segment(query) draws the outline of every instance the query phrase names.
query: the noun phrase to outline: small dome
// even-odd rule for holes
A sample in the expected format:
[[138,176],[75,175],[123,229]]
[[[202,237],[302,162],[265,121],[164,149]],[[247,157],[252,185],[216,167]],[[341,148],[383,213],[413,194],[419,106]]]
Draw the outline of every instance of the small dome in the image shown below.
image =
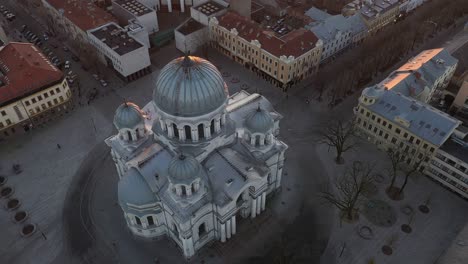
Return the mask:
[[174,184],[190,184],[194,179],[198,177],[201,171],[201,165],[194,157],[181,154],[173,159],[169,165],[168,171],[169,175],[169,180]]
[[117,129],[127,128],[132,129],[136,126],[142,122],[144,122],[144,119],[143,114],[140,108],[135,104],[130,102],[126,102],[119,106],[116,111],[114,118],[114,125],[115,125]]
[[172,61],[163,68],[159,74],[153,94],[153,101],[158,108],[168,114],[175,116],[190,117],[203,115],[212,112],[227,102],[228,94],[227,87],[220,73],[214,65],[206,60],[197,57],[189,56],[185,56],[176,59]]
[[248,130],[252,133],[265,133],[272,129],[274,124],[274,121],[270,114],[266,111],[260,108],[260,105],[255,111],[248,116],[245,122],[245,125]]
[[153,203],[157,201],[157,199],[151,190],[149,186],[145,180],[138,170],[134,168],[130,168],[130,169],[120,180],[118,184],[118,197],[119,203],[123,206],[130,204],[139,206]]

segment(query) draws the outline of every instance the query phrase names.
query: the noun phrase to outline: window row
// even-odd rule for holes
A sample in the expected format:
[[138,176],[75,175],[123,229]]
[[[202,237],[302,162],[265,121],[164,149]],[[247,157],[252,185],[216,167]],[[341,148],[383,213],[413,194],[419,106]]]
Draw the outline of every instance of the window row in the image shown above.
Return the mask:
[[[54,90],[55,89],[52,89],[41,94],[36,96],[36,97],[24,101],[24,103],[26,106],[30,106],[32,102],[33,105],[34,104],[40,101],[47,99],[50,96],[48,95],[52,96],[56,94],[54,93],[60,93],[60,87],[58,87]],[[63,87],[65,90],[66,85],[64,83]]]

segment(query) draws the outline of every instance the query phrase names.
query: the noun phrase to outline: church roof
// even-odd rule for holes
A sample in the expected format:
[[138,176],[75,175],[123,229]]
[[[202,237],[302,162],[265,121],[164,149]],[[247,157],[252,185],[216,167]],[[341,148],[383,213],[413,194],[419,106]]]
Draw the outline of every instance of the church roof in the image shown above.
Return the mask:
[[175,116],[192,117],[203,115],[212,112],[226,103],[228,95],[227,87],[221,74],[213,64],[201,58],[192,56],[184,56],[176,59],[172,61],[163,68],[160,73],[153,92],[153,100],[156,106],[165,113]]
[[153,203],[157,201],[156,197],[143,177],[138,170],[134,168],[130,168],[127,172],[118,183],[118,199],[120,204],[124,206],[128,204],[139,206]]
[[131,129],[135,128],[138,124],[142,123],[144,119],[143,114],[141,110],[136,104],[129,102],[125,102],[117,108],[114,118],[113,124],[117,127],[117,129],[127,128]]
[[272,129],[274,124],[274,121],[271,115],[265,110],[258,106],[258,108],[250,113],[245,122],[246,127],[250,132],[254,133],[258,132],[259,133],[265,133]]

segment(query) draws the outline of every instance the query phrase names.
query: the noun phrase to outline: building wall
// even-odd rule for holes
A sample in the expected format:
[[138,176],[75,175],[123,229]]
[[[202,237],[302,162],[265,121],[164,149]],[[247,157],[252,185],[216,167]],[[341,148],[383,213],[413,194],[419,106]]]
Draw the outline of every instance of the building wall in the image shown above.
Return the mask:
[[430,162],[430,166],[427,167],[425,171],[426,175],[427,175],[438,181],[448,188],[464,197],[464,198],[468,198],[468,164],[465,162],[459,159],[440,149],[439,149],[433,157]]
[[219,11],[209,16],[207,16],[193,7],[192,6],[190,10],[191,14],[191,17],[198,22],[206,26],[210,25],[209,24],[209,20],[210,18],[220,16],[227,12],[227,9],[222,9]]
[[430,158],[439,147],[410,132],[394,120],[389,120],[369,110],[362,104],[363,96],[360,97],[359,103],[355,110],[356,128],[360,134],[364,136],[369,141],[373,143],[383,150],[395,149],[407,154],[404,161],[408,164],[412,164],[416,161],[426,157]]
[[123,77],[127,77],[132,74],[148,67],[151,65],[148,49],[145,45],[122,56],[118,54],[104,43],[89,32],[90,43],[98,49],[96,50],[111,61],[115,70],[120,73]]
[[[6,34],[4,30],[2,25],[0,25],[0,41],[4,43],[2,44],[5,45],[9,43],[9,39]],[[0,45],[1,47],[1,42]]]
[[395,6],[387,11],[387,12],[383,13],[376,17],[370,18],[372,19],[367,19],[363,16],[364,21],[368,27],[370,32],[373,33],[377,31],[393,21],[399,13],[399,5],[395,5]]
[[174,31],[176,46],[176,48],[185,53],[189,51],[192,53],[196,52],[200,46],[201,46],[209,41],[209,38],[208,27],[205,27],[201,29],[191,33],[192,34],[185,35],[181,33],[177,30]]
[[335,38],[328,41],[323,41],[324,43],[324,47],[322,52],[321,61],[323,61],[344,49],[350,45],[352,40],[351,31],[347,31],[343,32],[342,31],[338,31],[335,36]]
[[138,22],[145,27],[149,34],[155,33],[155,32],[159,31],[159,27],[157,17],[156,11],[153,10],[153,11],[142,16],[140,16],[136,18]]
[[239,36],[236,29],[229,30],[218,25],[217,20],[211,19],[209,32],[212,43],[227,55],[231,57],[238,62],[255,71],[259,71],[272,79],[277,86],[285,88],[290,85],[316,73],[319,65],[323,46],[322,41],[318,41],[315,47],[297,58],[290,56],[289,57],[283,56],[277,57],[267,51],[262,49],[260,43],[255,40],[249,42]]
[[41,115],[51,110],[56,109],[70,102],[71,100],[71,91],[65,78],[62,81],[58,83],[17,101],[2,107],[0,107],[0,138],[10,136],[10,135],[22,132],[41,123]]
[[465,112],[468,112],[468,79],[466,79],[461,86],[457,94],[453,103],[452,107],[456,107],[459,109],[465,109]]

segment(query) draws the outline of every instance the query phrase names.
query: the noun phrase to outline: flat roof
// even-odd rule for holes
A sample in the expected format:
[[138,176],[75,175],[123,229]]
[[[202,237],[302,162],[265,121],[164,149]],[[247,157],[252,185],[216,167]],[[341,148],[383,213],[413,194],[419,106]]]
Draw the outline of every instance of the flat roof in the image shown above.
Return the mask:
[[177,28],[176,30],[184,35],[188,35],[205,27],[204,25],[195,20],[191,18]]
[[141,16],[149,13],[154,12],[154,10],[135,0],[114,0],[113,2],[120,6],[131,13],[135,16]]
[[63,11],[63,15],[68,19],[74,24],[84,31],[88,31],[89,30],[100,26],[110,22],[117,22],[115,18],[111,14],[100,8],[91,2],[87,1],[75,0],[45,0],[59,12]]
[[127,34],[123,29],[114,23],[110,23],[89,32],[94,36],[113,50],[118,54],[122,56],[132,51],[142,47],[143,45],[132,37]]
[[195,7],[193,8],[195,9],[207,16],[209,16],[218,12],[224,9],[226,9],[225,7],[221,5],[216,2],[212,1],[209,1]]
[[59,82],[63,79],[63,73],[52,64],[33,44],[29,43],[11,42],[0,49],[0,105],[6,104]]

